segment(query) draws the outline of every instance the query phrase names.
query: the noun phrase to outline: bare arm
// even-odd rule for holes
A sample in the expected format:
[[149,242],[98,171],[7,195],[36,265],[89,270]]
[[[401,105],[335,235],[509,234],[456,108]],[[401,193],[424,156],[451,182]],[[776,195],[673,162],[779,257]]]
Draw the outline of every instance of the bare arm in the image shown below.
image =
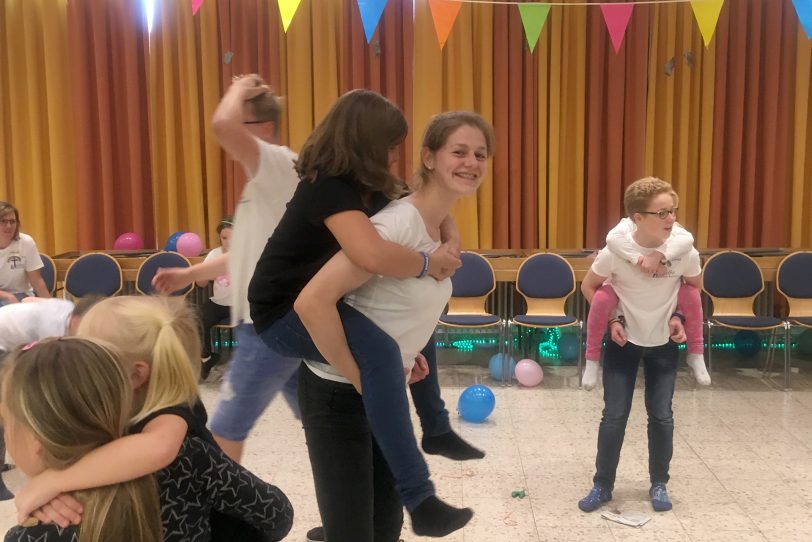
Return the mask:
[[[423,258],[421,254],[397,244],[383,239],[365,214],[354,210],[333,214],[323,222],[335,237],[351,262],[368,273],[397,278],[407,278],[416,277],[421,273],[423,266]],[[462,263],[453,253],[449,244],[444,244],[429,256],[429,275],[439,280],[449,277]]]
[[330,259],[302,290],[294,304],[294,308],[318,349],[326,360],[351,382],[360,393],[361,387],[360,371],[350,350],[336,304],[346,294],[361,286],[370,278],[370,274],[352,263],[343,250]]
[[142,433],[123,437],[90,452],[69,468],[60,471],[48,470],[33,478],[29,482],[17,496],[15,502],[17,508],[19,521],[23,521],[35,510],[48,503],[60,494],[85,489],[104,486],[136,479],[155,472],[169,465],[175,460],[188,428],[186,422],[179,416],[168,414],[157,417],[146,425]]
[[590,269],[584,278],[581,285],[581,290],[587,301],[591,303],[593,297],[598,288],[600,288],[607,278],[596,274]]
[[702,274],[691,277],[687,277],[683,276],[684,281],[688,284],[697,288],[701,290],[702,288]]
[[39,269],[27,272],[28,280],[32,286],[37,296],[43,298],[51,298],[51,295],[46,285],[41,273]]
[[199,285],[204,286],[211,280],[217,277],[228,273],[229,253],[225,253],[215,258],[196,264],[188,268],[168,268],[159,270],[153,279],[152,284],[156,291],[163,293],[170,293],[181,289],[187,286],[193,282],[197,282]]
[[260,153],[259,145],[256,138],[244,125],[244,105],[245,101],[271,90],[268,86],[264,84],[259,76],[249,75],[234,80],[216,109],[212,119],[212,127],[214,135],[220,144],[231,157],[242,164],[248,173],[253,176],[259,167]]

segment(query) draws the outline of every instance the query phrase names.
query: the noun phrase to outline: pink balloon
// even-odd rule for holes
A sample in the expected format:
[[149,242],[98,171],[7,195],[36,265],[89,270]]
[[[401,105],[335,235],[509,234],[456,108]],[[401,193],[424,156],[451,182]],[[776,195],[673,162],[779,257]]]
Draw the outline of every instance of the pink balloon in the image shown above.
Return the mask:
[[194,233],[185,233],[178,238],[176,245],[177,252],[187,257],[194,257],[199,256],[203,248],[203,244],[199,236]]
[[139,250],[144,248],[144,244],[142,238],[136,233],[132,232],[128,232],[120,235],[114,242],[113,248],[117,250]]
[[536,386],[542,382],[544,376],[542,367],[532,359],[522,359],[516,364],[515,371],[516,378],[521,385],[528,387],[532,387]]

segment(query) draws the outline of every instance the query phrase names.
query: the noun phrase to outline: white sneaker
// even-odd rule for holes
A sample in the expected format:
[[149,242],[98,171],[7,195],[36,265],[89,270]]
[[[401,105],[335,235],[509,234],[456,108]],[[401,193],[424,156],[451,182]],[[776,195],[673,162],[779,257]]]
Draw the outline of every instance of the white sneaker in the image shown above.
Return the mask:
[[711,384],[711,378],[706,368],[703,354],[687,354],[687,364],[692,370],[697,383],[702,386],[707,386]]

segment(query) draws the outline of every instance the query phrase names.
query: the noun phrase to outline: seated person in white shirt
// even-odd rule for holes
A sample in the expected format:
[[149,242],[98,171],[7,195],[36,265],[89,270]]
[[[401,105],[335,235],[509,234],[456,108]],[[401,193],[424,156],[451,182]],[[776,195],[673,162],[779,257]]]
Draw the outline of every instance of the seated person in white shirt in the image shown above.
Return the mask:
[[[202,342],[201,357],[201,380],[205,380],[212,368],[220,362],[220,355],[212,352],[211,343],[211,331],[212,327],[223,322],[230,323],[231,295],[231,279],[227,272],[213,279],[213,294],[201,307]],[[230,248],[230,241],[233,228],[233,220],[230,216],[222,219],[217,226],[217,231],[221,246],[213,249],[207,255],[203,262],[209,262],[227,253]],[[207,287],[210,280],[204,279],[195,282],[200,287]]]

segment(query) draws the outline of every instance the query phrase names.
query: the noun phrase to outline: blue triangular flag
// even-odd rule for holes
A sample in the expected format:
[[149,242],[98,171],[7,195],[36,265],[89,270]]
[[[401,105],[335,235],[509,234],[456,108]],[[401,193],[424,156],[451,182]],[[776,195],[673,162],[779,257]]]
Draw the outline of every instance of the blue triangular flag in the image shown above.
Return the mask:
[[364,28],[367,43],[370,43],[373,35],[384,10],[387,0],[357,0]]
[[800,21],[809,39],[812,38],[812,0],[793,0],[793,3]]

